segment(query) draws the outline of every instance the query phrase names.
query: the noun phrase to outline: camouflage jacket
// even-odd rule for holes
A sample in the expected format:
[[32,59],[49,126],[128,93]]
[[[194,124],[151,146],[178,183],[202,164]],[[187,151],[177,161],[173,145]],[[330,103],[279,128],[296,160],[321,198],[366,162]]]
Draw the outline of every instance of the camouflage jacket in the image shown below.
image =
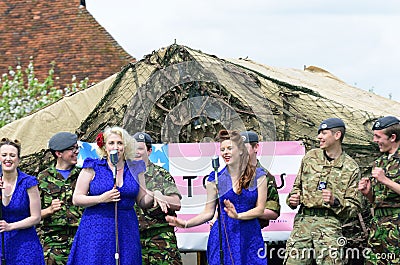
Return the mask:
[[[357,163],[348,155],[343,151],[340,157],[330,162],[325,156],[322,149],[313,149],[303,157],[300,168],[294,183],[292,191],[288,194],[287,203],[291,208],[288,198],[293,194],[300,193],[300,203],[306,207],[325,208],[331,208],[333,212],[341,218],[345,218],[353,216],[357,214],[361,207],[361,195],[358,191],[358,182],[360,178],[360,172]],[[340,203],[339,207],[333,207],[329,204],[325,204],[322,197],[322,193],[319,189],[320,182],[326,183],[326,189],[331,190]]]
[[263,167],[262,166],[258,160],[257,161],[257,167],[261,168],[266,172],[266,176],[268,181],[268,189],[267,194],[266,209],[268,209],[280,214],[280,209],[279,196],[275,178],[268,170]]
[[[180,193],[176,186],[175,182],[173,178],[168,171],[161,167],[149,162],[145,174],[145,180],[147,189],[151,191],[158,190],[162,192],[162,194],[167,196],[175,194],[182,198]],[[164,216],[168,215],[176,215],[174,211],[168,209],[168,214],[164,213],[158,205],[149,209],[144,210],[139,207],[135,204],[135,209],[138,216],[139,226],[139,230],[142,231],[153,228],[169,227],[168,221],[167,223]]]
[[73,193],[80,170],[79,168],[75,167],[72,170],[68,178],[66,180],[56,169],[54,164],[47,169],[38,174],[39,185],[39,189],[41,200],[41,207],[44,209],[50,206],[53,199],[58,199],[64,202],[60,210],[54,213],[54,214],[43,219],[40,224],[41,236],[50,236],[59,233],[59,231],[64,231],[71,227],[76,229],[78,226],[80,218],[82,214],[82,208],[73,205],[72,198]]
[[[383,184],[378,182],[374,179],[372,180],[373,186],[374,203],[373,204],[374,208],[385,207],[393,207],[400,208],[400,195]],[[397,183],[400,184],[400,158],[399,149],[391,156],[390,160],[388,154],[384,154],[375,161],[375,165],[378,167],[383,168],[388,178]]]

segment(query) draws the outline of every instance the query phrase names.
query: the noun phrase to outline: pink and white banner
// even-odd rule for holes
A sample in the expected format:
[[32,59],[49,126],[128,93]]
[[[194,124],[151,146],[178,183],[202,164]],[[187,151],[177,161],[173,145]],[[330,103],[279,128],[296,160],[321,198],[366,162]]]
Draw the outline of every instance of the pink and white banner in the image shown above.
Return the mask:
[[[153,151],[150,157],[152,162],[167,169],[175,179],[177,185],[182,195],[182,207],[178,214],[179,218],[189,219],[202,211],[206,202],[205,178],[213,169],[211,165],[211,160],[213,156],[219,154],[219,143],[180,143],[178,144],[153,144]],[[271,221],[269,226],[263,229],[263,236],[265,241],[282,241],[288,238],[293,226],[293,221],[296,211],[291,210],[285,203],[287,195],[291,190],[298,170],[300,166],[301,160],[305,153],[305,149],[302,142],[292,141],[286,142],[264,142],[260,143],[258,157],[262,165],[274,175],[277,183],[281,207],[281,215],[277,220]],[[199,226],[187,229],[177,229],[178,246],[181,251],[202,251],[206,250],[209,231],[209,224],[204,224]],[[80,165],[86,157],[97,157],[94,143],[78,142],[81,148],[78,159]],[[224,168],[223,160],[220,158],[220,169]]]
[[[171,174],[175,179],[177,185],[182,195],[182,207],[178,214],[179,218],[189,219],[202,211],[206,202],[205,178],[213,169],[211,165],[211,160],[213,156],[219,154],[219,143],[178,143],[180,144],[157,145],[153,145],[153,152],[150,158],[153,162],[167,168]],[[258,153],[258,158],[263,166],[269,170],[275,177],[280,198],[281,210],[281,215],[277,220],[271,221],[269,226],[263,229],[263,236],[265,241],[282,241],[288,238],[293,226],[293,221],[296,211],[291,210],[285,203],[286,198],[292,187],[298,170],[300,166],[301,160],[305,153],[305,149],[302,142],[294,141],[286,142],[264,142],[260,143],[260,149]],[[187,229],[177,229],[178,246],[181,251],[201,251],[206,250],[207,241],[210,227],[208,223],[199,226]],[[224,167],[223,160],[220,159],[221,169]]]

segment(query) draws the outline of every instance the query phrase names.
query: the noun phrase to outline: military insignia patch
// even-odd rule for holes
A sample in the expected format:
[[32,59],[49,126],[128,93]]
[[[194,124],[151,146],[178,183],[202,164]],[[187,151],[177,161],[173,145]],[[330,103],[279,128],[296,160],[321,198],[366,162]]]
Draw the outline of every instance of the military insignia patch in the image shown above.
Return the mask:
[[318,189],[319,190],[321,190],[326,189],[327,185],[326,182],[321,182],[323,181],[319,182]]

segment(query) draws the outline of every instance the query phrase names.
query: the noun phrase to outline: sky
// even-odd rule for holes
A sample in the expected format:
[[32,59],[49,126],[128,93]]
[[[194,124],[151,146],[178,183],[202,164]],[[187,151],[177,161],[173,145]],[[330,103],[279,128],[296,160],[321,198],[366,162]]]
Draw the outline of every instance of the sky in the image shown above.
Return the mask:
[[348,84],[400,102],[400,93],[396,92],[400,80],[400,32],[398,28],[400,24],[400,1],[396,0],[274,0],[203,0],[199,1],[185,0],[158,1],[150,0],[143,1],[127,0],[86,0],[86,8],[125,50],[138,60],[155,50],[171,45],[175,42],[221,58],[249,58],[256,62],[273,67],[303,69],[304,66],[315,66],[325,69]]

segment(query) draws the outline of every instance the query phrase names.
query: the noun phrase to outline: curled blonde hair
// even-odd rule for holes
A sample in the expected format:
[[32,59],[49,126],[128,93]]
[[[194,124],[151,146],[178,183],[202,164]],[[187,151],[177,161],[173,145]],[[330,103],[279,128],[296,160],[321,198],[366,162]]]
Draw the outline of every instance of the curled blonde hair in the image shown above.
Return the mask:
[[101,148],[97,146],[96,153],[102,158],[106,157],[107,156],[106,147],[105,148],[108,137],[112,134],[115,134],[120,136],[122,139],[124,146],[124,160],[133,160],[135,156],[136,150],[136,140],[124,129],[120,127],[116,126],[112,127],[108,127],[104,130],[103,134],[104,140],[105,145]]

